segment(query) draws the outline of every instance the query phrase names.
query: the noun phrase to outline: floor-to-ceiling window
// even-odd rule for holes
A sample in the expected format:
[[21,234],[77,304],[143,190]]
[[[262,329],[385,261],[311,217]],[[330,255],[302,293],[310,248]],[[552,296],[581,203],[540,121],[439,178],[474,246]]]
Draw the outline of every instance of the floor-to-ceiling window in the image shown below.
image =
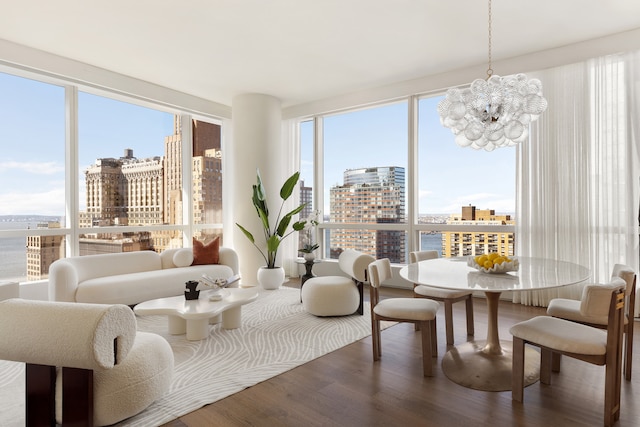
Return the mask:
[[323,117],[323,196],[325,216],[332,227],[328,237],[329,256],[336,259],[343,250],[350,248],[374,255],[378,258],[389,258],[394,262],[404,262],[407,245],[406,225],[407,221],[407,197],[406,178],[408,159],[407,151],[408,113],[408,101],[403,101]]
[[474,255],[493,252],[514,256],[514,239],[516,166],[515,147],[503,147],[490,152],[459,146],[455,143],[455,137],[449,129],[441,125],[437,107],[443,96],[420,97],[418,104],[417,188],[414,197],[418,213],[416,227],[419,231],[418,249],[423,250],[437,250],[440,255],[446,257]]
[[[387,257],[393,262],[405,263],[411,250],[437,250],[442,257],[460,256],[491,252],[514,254],[515,192],[515,147],[509,147],[487,152],[457,146],[450,130],[441,126],[436,107],[443,95],[413,96],[401,101],[336,114],[315,116],[314,120],[321,129],[316,136],[322,162],[315,163],[321,170],[322,183],[312,182],[313,187],[322,188],[322,200],[325,258],[336,258],[346,248],[356,249],[380,258]],[[309,122],[301,123],[301,134]]]
[[144,101],[82,87],[44,77],[40,80],[0,72],[1,107],[5,130],[0,138],[3,155],[0,166],[0,280],[27,281],[46,279],[50,264],[64,256],[148,250],[161,251],[167,248],[185,246],[184,236],[206,241],[222,233],[222,167],[221,124],[210,118],[197,118]]
[[147,250],[162,250],[170,246],[182,246],[180,231],[124,230],[120,227],[158,226],[163,224],[182,225],[182,145],[180,129],[180,116],[161,111],[80,91],[78,95],[78,192],[79,210],[77,214],[79,227],[91,229],[79,235],[80,255]]
[[0,120],[3,129],[0,135],[0,147],[2,154],[0,158],[0,280],[24,281],[38,279],[47,273],[49,260],[58,258],[65,249],[65,234],[59,231],[64,227],[65,205],[65,93],[64,87],[6,74],[0,73]]

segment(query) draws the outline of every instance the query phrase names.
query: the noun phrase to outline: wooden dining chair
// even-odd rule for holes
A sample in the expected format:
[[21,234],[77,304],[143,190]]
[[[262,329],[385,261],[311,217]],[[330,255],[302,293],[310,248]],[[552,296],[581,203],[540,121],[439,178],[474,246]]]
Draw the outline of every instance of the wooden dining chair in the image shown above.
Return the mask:
[[[586,313],[593,316],[606,315],[608,320],[606,331],[598,328],[550,316],[540,316],[516,324],[510,328],[513,339],[512,396],[513,401],[523,402],[524,390],[524,347],[526,343],[541,348],[540,383],[551,384],[551,372],[559,372],[560,368],[559,361],[561,356],[566,356],[597,365],[605,365],[605,373],[604,426],[612,426],[620,415],[620,399],[623,329],[625,313],[625,281],[615,277],[608,285],[589,285],[585,287],[587,303],[585,309]],[[602,300],[607,301],[607,308],[603,310]]]
[[[446,342],[448,346],[454,344],[453,313],[453,304],[460,301],[465,301],[466,308],[467,336],[474,336],[473,294],[471,291],[443,289],[414,283],[414,297],[423,298],[444,302],[445,316]],[[438,252],[434,250],[426,250],[424,251],[416,251],[410,252],[410,263],[415,263],[420,261],[438,258]]]
[[[623,369],[626,380],[631,381],[632,365],[632,359],[635,303],[636,293],[636,273],[629,267],[622,264],[616,264],[613,269],[611,278],[621,278],[626,282],[625,293],[625,307],[624,332],[625,336],[624,343],[625,348]],[[606,315],[597,317],[587,316],[584,312],[584,308],[586,304],[584,291],[581,300],[576,300],[557,298],[551,300],[547,309],[548,315],[580,323],[603,329],[607,328],[608,320]]]
[[381,284],[392,277],[390,262],[387,257],[370,263],[368,267],[370,286],[370,299],[372,330],[373,354],[373,361],[381,359],[381,338],[380,321],[389,321],[413,323],[417,325],[421,333],[423,368],[423,376],[432,376],[432,366],[431,357],[437,357],[436,314],[440,305],[435,301],[416,298],[388,298],[380,301],[379,294],[379,288]]

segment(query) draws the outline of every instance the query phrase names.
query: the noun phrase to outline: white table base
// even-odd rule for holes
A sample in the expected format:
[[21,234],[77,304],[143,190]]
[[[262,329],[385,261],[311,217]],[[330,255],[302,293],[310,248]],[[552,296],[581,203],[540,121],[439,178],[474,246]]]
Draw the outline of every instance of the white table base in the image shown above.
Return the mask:
[[[457,346],[448,351],[443,358],[442,367],[445,374],[450,380],[469,388],[486,391],[502,391],[511,390],[512,354],[512,341],[500,340],[498,330],[498,311],[500,292],[485,292],[487,303],[488,313],[487,340],[483,342],[468,342]],[[539,364],[540,356],[538,352],[530,348],[525,348],[525,387],[534,383],[539,380]]]
[[241,327],[241,306],[236,306],[228,309],[222,313],[209,319],[205,318],[199,319],[184,319],[178,316],[172,315],[168,315],[168,330],[170,334],[177,335],[186,334],[187,340],[201,340],[207,338],[209,334],[209,325],[222,322],[222,329],[235,329]]
[[[483,341],[472,341],[454,347],[445,354],[442,361],[442,368],[447,378],[460,385],[477,390],[490,391],[504,391],[511,390],[512,366],[512,341],[500,341],[502,349],[502,354],[494,354],[483,351],[486,345]],[[532,348],[525,347],[525,362],[524,385],[527,386],[539,381],[539,369],[540,353]]]

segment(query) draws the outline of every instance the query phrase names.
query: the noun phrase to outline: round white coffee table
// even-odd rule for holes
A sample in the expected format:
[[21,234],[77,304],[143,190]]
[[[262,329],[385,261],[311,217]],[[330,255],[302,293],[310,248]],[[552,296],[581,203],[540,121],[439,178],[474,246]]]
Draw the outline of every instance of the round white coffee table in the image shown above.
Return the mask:
[[151,300],[139,304],[134,307],[134,312],[139,315],[167,315],[169,334],[186,334],[187,340],[201,340],[207,338],[209,334],[208,324],[222,322],[222,327],[227,330],[241,327],[241,306],[254,301],[258,298],[258,288],[227,288],[219,291],[222,296],[218,301],[209,299],[216,291],[201,291],[198,300],[186,300],[184,296],[178,296]]

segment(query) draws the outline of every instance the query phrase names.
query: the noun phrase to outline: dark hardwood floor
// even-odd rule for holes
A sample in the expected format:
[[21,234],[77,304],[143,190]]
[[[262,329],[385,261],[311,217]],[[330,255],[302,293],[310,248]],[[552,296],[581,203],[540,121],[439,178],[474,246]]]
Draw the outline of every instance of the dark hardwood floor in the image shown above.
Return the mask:
[[[561,373],[553,374],[551,387],[537,383],[525,388],[524,403],[512,402],[511,392],[488,392],[472,390],[453,383],[442,372],[440,364],[445,351],[444,312],[438,312],[438,359],[433,358],[434,376],[427,378],[422,375],[420,338],[411,324],[397,324],[382,332],[382,359],[375,363],[372,359],[371,336],[165,424],[165,427],[234,426],[447,426],[603,426],[604,368],[564,357]],[[640,426],[640,361],[636,355],[632,382],[622,381],[621,412],[619,426]],[[499,311],[500,338],[510,340],[509,327],[517,322],[546,312],[543,308],[523,306],[501,300]],[[484,298],[475,298],[474,303],[476,340],[486,338],[486,306]],[[454,304],[455,343],[467,341],[465,323],[464,304]],[[411,296],[411,291],[383,288],[384,296]],[[637,332],[634,338],[636,354],[640,351],[640,340]]]

